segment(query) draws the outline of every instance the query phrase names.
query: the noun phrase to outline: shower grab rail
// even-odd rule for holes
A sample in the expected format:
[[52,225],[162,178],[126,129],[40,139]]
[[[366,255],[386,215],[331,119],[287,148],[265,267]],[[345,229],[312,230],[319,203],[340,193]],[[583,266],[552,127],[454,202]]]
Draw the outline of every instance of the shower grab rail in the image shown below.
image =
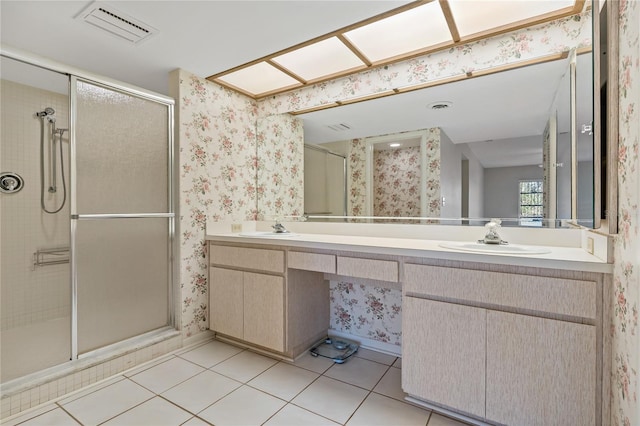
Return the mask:
[[70,259],[70,249],[67,245],[66,247],[59,247],[41,248],[37,249],[37,251],[33,253],[33,263],[32,270],[36,270],[36,267],[69,263]]

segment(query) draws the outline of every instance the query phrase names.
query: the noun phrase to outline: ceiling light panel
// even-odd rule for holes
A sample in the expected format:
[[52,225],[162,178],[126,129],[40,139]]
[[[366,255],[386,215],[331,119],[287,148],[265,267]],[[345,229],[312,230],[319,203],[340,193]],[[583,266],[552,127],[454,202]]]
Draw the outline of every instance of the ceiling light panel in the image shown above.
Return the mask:
[[246,92],[256,95],[302,84],[290,76],[265,62],[259,63],[222,76],[217,79],[224,83],[237,87]]
[[450,9],[461,37],[467,36],[514,23],[520,21],[529,19],[575,5],[575,0],[547,0],[543,1],[521,0],[449,0]]
[[308,81],[353,69],[367,67],[344,43],[335,37],[327,39],[307,46],[274,58],[272,60],[301,78]]
[[369,59],[373,62],[379,61],[421,49],[447,42],[452,42],[453,40],[439,2],[434,1],[429,3],[367,25],[345,33],[348,40],[353,44]]

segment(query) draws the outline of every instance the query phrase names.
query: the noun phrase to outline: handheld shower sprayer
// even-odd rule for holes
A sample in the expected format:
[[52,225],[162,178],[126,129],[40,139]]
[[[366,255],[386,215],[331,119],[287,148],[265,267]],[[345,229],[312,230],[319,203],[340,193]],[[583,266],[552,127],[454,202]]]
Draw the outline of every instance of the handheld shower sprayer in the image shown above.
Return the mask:
[[36,111],[36,116],[42,118],[55,114],[55,110],[53,108],[49,107],[48,107],[43,110],[45,111],[37,112]]
[[[66,185],[64,173],[64,168],[62,142],[63,134],[67,129],[56,129],[56,124],[55,111],[52,107],[47,107],[42,111],[36,112],[35,117],[40,118],[41,137],[40,138],[40,172],[41,177],[40,181],[41,185],[41,206],[43,211],[50,214],[57,213],[64,207],[66,200]],[[56,135],[58,139],[60,154],[60,163],[63,191],[63,198],[61,206],[54,210],[48,210],[45,205],[44,198],[44,155],[45,133],[45,119],[50,124],[51,130],[51,139],[49,149],[50,165],[49,170],[50,178],[50,185],[48,189],[49,193],[53,194],[57,192],[57,187],[56,183],[57,173],[56,167],[57,163],[56,154]]]

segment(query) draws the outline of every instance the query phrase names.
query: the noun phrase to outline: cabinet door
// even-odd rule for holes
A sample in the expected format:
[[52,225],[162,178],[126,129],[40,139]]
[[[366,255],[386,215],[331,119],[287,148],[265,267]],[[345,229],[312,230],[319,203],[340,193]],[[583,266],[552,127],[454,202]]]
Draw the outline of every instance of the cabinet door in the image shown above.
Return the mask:
[[210,280],[209,308],[210,314],[210,329],[223,334],[242,339],[243,335],[243,272],[219,268],[211,267],[209,276]]
[[403,327],[402,389],[406,392],[414,396],[481,417],[485,415],[485,366],[486,310],[482,309],[410,297],[406,297],[403,304]]
[[284,277],[244,272],[244,339],[248,342],[278,351],[284,352]]
[[594,425],[596,417],[596,332],[593,326],[493,311],[489,311],[487,317],[487,418],[502,424],[533,425]]

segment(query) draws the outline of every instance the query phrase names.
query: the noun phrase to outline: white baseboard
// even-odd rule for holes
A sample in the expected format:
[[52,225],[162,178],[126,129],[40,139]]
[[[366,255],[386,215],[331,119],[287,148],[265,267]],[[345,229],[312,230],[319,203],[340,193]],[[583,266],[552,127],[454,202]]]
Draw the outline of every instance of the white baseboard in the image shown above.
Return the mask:
[[333,330],[328,330],[328,335],[331,337],[337,337],[355,341],[360,343],[360,347],[373,350],[379,352],[394,356],[401,357],[401,347],[399,346],[390,344],[359,336]]

